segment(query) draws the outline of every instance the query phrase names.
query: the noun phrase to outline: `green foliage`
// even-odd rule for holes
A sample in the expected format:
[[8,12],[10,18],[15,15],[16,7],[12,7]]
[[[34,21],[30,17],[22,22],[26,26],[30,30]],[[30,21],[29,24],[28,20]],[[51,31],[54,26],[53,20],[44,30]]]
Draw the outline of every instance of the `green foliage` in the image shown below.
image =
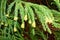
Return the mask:
[[55,32],[54,35],[55,33],[55,38],[56,40],[60,40],[60,30],[56,31]]
[[57,7],[59,10],[60,12],[60,0],[54,0],[54,2],[57,6]]
[[[8,5],[8,7],[6,6],[7,5],[7,0],[2,0],[0,1],[0,40],[26,40],[24,39],[24,30],[27,27],[25,26],[26,24],[25,23],[27,21],[29,25],[29,29],[31,30],[27,33],[30,36],[31,40],[38,40],[39,39],[39,37],[41,37],[43,40],[47,40],[47,36],[44,34],[43,30],[48,32],[49,33],[52,34],[52,32],[51,29],[49,28],[48,22],[49,24],[52,24],[52,27],[55,27],[55,28],[60,28],[60,23],[59,22],[60,22],[60,18],[59,17],[60,17],[60,12],[57,11],[55,10],[52,10],[47,7],[43,5],[33,4],[34,3],[26,2],[21,0],[14,0],[13,2]],[[37,25],[35,20],[37,20],[38,18],[39,22],[41,22],[43,28],[43,30],[40,30],[38,26],[36,26]],[[59,0],[54,0],[59,10],[60,10],[60,3]],[[38,15],[35,17],[35,15]],[[21,30],[19,31],[19,30]],[[37,36],[37,35],[39,35]],[[38,36],[40,36],[38,37]],[[37,28],[38,27],[38,28]],[[36,28],[37,28],[37,29]],[[27,40],[28,40],[28,39]]]

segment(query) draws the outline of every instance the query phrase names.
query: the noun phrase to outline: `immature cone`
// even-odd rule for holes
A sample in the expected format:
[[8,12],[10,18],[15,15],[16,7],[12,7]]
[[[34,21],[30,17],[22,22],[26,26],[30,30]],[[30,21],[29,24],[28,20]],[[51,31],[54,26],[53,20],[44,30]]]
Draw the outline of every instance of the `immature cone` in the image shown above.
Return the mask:
[[21,28],[24,28],[25,24],[24,26],[24,21],[21,25]]
[[16,26],[15,28],[14,26],[14,32],[18,31],[17,30]]
[[5,26],[8,26],[8,24],[5,24]]
[[33,26],[35,29],[36,25],[34,21],[32,24],[32,28]]
[[2,25],[5,23],[1,22],[1,26]]
[[18,17],[14,17],[15,22],[17,19],[18,21]]
[[52,23],[53,21],[53,20],[46,17],[46,19],[45,23]]
[[24,20],[27,21],[27,15],[25,15]]
[[9,17],[9,14],[6,14],[6,17]]
[[29,22],[30,25],[32,23],[30,19]]

